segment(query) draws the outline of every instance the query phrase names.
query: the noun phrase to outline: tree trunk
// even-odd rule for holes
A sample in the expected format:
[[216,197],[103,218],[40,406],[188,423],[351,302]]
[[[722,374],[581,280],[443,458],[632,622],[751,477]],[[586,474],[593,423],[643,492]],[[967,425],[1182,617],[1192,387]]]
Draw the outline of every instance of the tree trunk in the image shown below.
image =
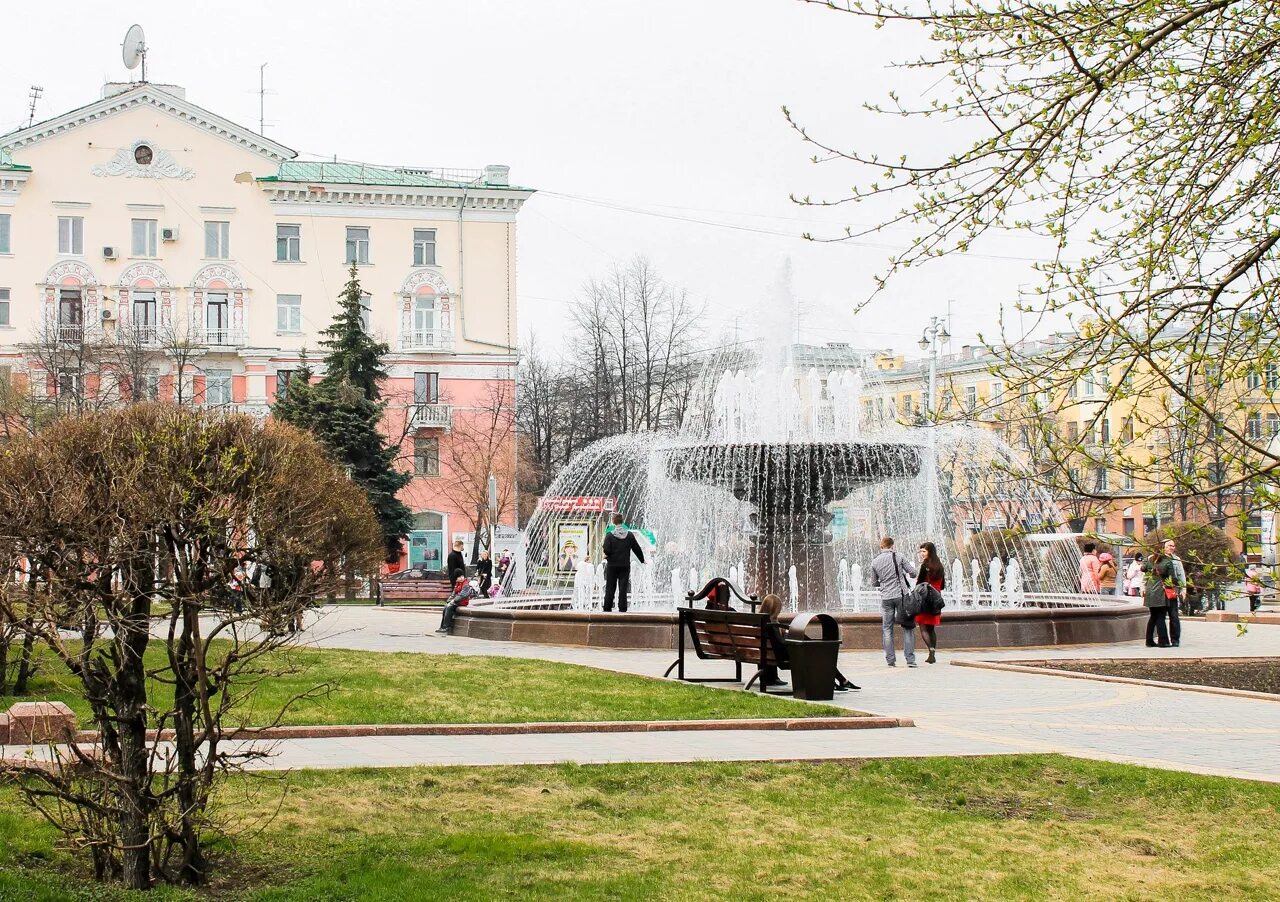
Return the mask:
[[182,850],[182,863],[179,869],[179,880],[190,885],[203,884],[207,870],[199,840],[198,819],[204,808],[204,799],[199,787],[200,774],[197,758],[196,726],[198,705],[203,691],[200,658],[203,654],[199,638],[198,605],[187,601],[183,606],[182,631],[172,658],[175,678],[174,720],[176,760],[178,771],[178,794],[181,813],[179,844]]
[[34,631],[31,617],[29,616],[22,621],[23,635],[23,641],[17,674],[13,686],[13,695],[23,695],[27,693],[29,680],[33,672]]
[[344,567],[344,599],[349,602],[355,600],[355,575],[353,566],[347,563]]
[[[114,656],[117,669],[114,691],[120,750],[120,778],[117,793],[123,868],[122,879],[126,887],[140,890],[149,888],[152,881],[151,858],[151,830],[152,791],[147,738],[147,699],[144,655],[150,639],[149,628],[150,595],[138,592],[132,600],[127,615],[115,618]],[[108,581],[104,594],[111,594]]]

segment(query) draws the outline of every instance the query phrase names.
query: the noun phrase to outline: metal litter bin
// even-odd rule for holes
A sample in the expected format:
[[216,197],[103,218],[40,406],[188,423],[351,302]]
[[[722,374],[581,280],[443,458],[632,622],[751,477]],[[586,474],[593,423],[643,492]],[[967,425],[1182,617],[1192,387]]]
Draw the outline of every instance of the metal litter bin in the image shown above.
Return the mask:
[[784,641],[788,655],[795,698],[819,701],[833,700],[838,656],[841,644],[841,633],[839,625],[832,616],[822,613],[801,613],[792,619]]

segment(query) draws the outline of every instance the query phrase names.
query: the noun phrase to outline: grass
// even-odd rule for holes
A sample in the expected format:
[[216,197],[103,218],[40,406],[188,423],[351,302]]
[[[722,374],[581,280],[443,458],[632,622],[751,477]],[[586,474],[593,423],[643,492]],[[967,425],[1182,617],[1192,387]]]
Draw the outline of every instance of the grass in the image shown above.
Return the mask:
[[[615,673],[576,665],[502,657],[369,652],[334,649],[291,649],[280,652],[280,662],[296,671],[263,681],[243,714],[246,724],[267,724],[290,698],[322,684],[332,687],[323,694],[298,701],[286,714],[282,723],[300,725],[434,723],[497,723],[559,721],[720,719],[739,718],[838,716],[852,713],[843,708]],[[82,725],[91,722],[88,707],[74,690],[72,678],[52,658],[45,659],[29,695],[18,698],[0,696],[0,711],[18,700],[42,699],[63,701],[73,709]],[[147,653],[148,666],[160,669],[164,660],[160,645],[153,642]],[[153,700],[172,689],[153,679],[148,690]]]
[[[224,856],[218,878],[203,896],[271,902],[404,899],[912,899],[1272,899],[1280,882],[1280,786],[1045,756],[834,763],[557,766],[300,772],[292,776],[278,817],[241,841],[236,857]],[[145,896],[102,892],[82,882],[84,867],[54,849],[54,836],[6,790],[0,793],[0,898],[141,900]],[[261,817],[280,801],[279,784],[243,776],[228,790],[243,820]],[[146,899],[192,899],[198,895],[167,889]]]

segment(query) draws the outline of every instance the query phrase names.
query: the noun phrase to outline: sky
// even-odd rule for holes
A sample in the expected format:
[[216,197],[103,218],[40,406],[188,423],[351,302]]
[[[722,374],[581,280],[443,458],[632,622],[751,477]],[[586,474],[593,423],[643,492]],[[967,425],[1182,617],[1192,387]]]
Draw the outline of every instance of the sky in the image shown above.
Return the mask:
[[63,0],[29,5],[8,23],[0,57],[0,132],[25,124],[30,85],[44,87],[35,119],[48,118],[95,99],[105,81],[127,80],[119,44],[134,21],[147,31],[149,80],[182,85],[190,101],[255,129],[259,120],[259,67],[266,62],[265,134],[307,156],[407,166],[477,168],[492,162],[511,165],[511,182],[539,189],[518,218],[518,303],[522,337],[535,334],[543,347],[563,346],[566,307],[586,281],[641,253],[668,280],[708,307],[708,344],[737,333],[751,338],[785,261],[790,260],[803,342],[839,341],[919,355],[916,342],[931,316],[951,316],[952,350],[994,331],[1002,307],[1011,318],[1020,287],[1036,282],[1030,265],[1049,249],[1036,237],[1001,233],[976,248],[980,253],[912,270],[855,314],[891,253],[911,241],[910,228],[890,228],[859,244],[805,242],[801,234],[839,235],[843,226],[879,223],[897,206],[803,208],[788,196],[839,197],[866,175],[844,162],[810,163],[811,153],[780,113],[784,103],[812,134],[843,148],[928,160],[968,137],[939,121],[903,121],[863,110],[893,89],[908,99],[940,95],[939,74],[895,67],[928,49],[920,29],[874,29],[871,23],[795,0],[465,0],[172,3],[135,5]]

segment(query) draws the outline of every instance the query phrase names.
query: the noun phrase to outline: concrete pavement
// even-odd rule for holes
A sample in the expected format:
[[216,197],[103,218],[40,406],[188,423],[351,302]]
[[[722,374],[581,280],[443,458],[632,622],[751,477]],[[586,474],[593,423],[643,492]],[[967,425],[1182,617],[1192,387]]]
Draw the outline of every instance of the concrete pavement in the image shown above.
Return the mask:
[[[898,667],[889,669],[876,652],[843,652],[840,667],[864,691],[838,695],[833,703],[876,714],[915,719],[917,728],[834,734],[818,731],[741,735],[720,731],[675,737],[598,734],[545,738],[467,737],[467,742],[442,737],[366,741],[292,740],[278,744],[273,766],[345,766],[379,764],[650,760],[858,757],[1051,752],[1172,769],[1280,782],[1280,701],[1229,698],[1187,691],[950,666],[949,660],[1017,660],[1023,658],[1280,656],[1280,627],[1255,625],[1240,637],[1235,624],[1186,622],[1182,648],[1157,650],[1136,643],[1057,649],[945,652],[945,618],[939,634],[943,647],[940,664],[907,668],[899,655]],[[398,608],[326,607],[308,626],[304,641],[317,647],[525,657],[658,677],[674,659],[674,652],[545,646],[436,636],[439,615]],[[699,661],[700,673],[722,673],[727,665]]]

